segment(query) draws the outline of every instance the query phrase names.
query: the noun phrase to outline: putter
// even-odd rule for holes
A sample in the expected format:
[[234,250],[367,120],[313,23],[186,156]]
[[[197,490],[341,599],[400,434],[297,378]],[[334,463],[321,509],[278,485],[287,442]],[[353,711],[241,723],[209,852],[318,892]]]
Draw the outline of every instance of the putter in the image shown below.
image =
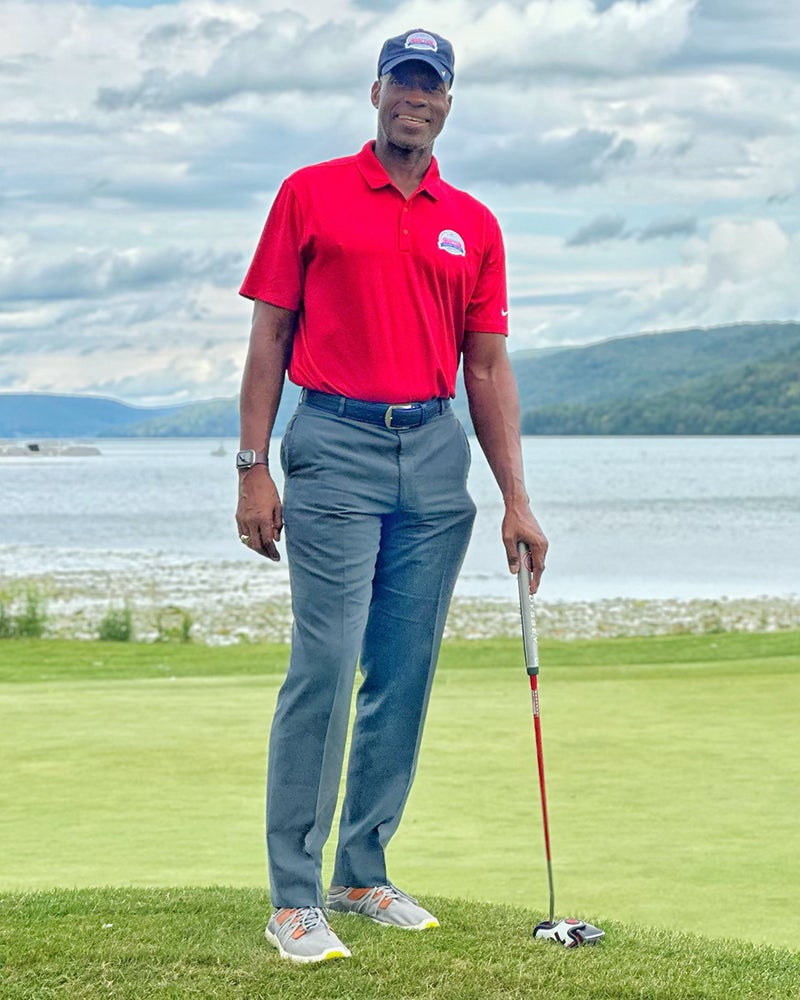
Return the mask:
[[538,688],[539,658],[538,653],[538,637],[533,596],[530,591],[532,570],[530,550],[524,542],[519,542],[518,549],[521,564],[518,573],[519,602],[525,662],[530,681],[544,838],[549,894],[549,918],[534,927],[533,937],[554,941],[568,948],[576,947],[585,944],[594,944],[604,936],[604,931],[593,925],[574,918],[567,918],[556,921],[554,917],[555,899],[542,743]]

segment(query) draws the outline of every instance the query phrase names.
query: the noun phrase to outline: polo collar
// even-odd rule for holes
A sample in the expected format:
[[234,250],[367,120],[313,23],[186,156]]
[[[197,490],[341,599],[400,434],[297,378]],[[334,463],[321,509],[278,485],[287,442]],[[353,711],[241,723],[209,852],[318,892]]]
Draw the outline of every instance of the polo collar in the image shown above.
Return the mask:
[[[356,156],[356,165],[368,185],[375,190],[389,186],[393,186],[393,182],[378,159],[374,151],[374,140],[369,140]],[[442,182],[436,158],[432,157],[431,162],[416,192],[424,192],[434,200],[438,200],[441,190]]]

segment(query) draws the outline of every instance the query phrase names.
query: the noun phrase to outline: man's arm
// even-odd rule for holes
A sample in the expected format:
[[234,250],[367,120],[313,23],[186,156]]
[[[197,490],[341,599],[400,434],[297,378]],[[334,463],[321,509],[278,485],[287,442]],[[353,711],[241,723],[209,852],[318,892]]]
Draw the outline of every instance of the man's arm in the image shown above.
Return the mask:
[[506,349],[505,337],[499,334],[466,332],[463,345],[463,371],[471,417],[476,435],[503,496],[505,512],[502,524],[502,536],[510,571],[515,574],[519,569],[518,542],[523,541],[530,547],[532,559],[532,592],[537,591],[545,564],[548,542],[530,509],[528,496],[525,488],[519,429],[519,407],[517,387]]
[[[296,320],[296,313],[256,299],[254,306],[249,347],[244,369],[240,399],[240,448],[268,452],[272,432],[291,352]],[[239,496],[236,518],[239,535],[249,537],[248,545],[255,551],[275,561],[281,559],[274,542],[279,541],[283,525],[281,499],[267,466],[257,465],[239,473]]]

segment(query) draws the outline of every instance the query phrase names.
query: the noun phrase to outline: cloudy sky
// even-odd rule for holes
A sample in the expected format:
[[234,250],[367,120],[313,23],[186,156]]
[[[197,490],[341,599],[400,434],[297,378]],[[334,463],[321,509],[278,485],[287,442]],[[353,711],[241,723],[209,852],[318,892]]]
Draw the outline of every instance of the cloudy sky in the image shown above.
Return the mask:
[[0,1],[0,391],[92,392],[144,404],[231,396],[237,392],[252,307],[236,294],[276,188],[285,175],[303,164],[355,152],[375,131],[369,96],[378,50],[385,37],[419,25],[449,36],[457,50],[453,110],[436,151],[445,178],[485,200],[503,225],[508,254],[512,349],[577,344],[639,332],[736,321],[800,319],[800,0],[448,0],[392,3],[373,0]]

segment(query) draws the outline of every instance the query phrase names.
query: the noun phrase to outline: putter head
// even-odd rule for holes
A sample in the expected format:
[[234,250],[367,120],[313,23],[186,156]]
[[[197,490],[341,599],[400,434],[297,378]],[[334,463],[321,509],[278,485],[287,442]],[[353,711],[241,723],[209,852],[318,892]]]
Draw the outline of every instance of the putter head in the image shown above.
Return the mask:
[[595,926],[574,918],[567,918],[555,922],[545,921],[538,923],[533,932],[533,937],[537,939],[553,940],[567,948],[577,947],[581,945],[595,945],[604,935],[604,931]]

